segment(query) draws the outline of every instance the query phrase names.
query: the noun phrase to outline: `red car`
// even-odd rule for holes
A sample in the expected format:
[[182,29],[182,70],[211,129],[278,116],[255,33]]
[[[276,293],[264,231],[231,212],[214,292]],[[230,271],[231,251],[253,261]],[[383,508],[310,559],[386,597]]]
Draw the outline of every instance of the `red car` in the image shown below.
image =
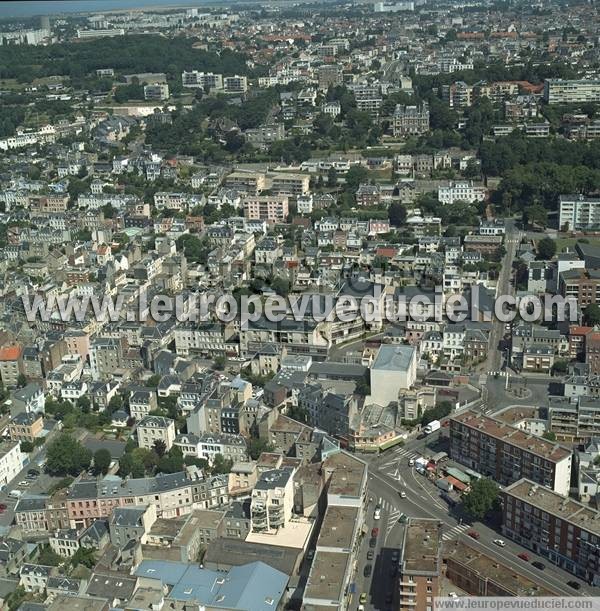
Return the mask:
[[480,538],[480,534],[476,531],[472,530],[467,533],[467,534],[474,539],[478,540]]
[[447,420],[442,423],[442,427],[448,427],[450,425],[450,421],[448,420]]
[[379,532],[379,528],[375,527],[376,528],[373,528],[371,533],[371,537],[374,538],[378,537]]
[[3,503],[0,503],[0,510],[4,511],[5,510],[7,509],[7,505]]
[[518,558],[528,562],[530,560],[530,556],[527,553],[523,552],[518,554]]

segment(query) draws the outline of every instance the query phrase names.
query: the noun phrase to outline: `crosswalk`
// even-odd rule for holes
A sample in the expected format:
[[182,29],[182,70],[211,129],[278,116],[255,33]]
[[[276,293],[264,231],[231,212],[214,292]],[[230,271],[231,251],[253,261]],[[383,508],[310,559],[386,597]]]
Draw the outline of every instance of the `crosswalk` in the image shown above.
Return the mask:
[[397,467],[400,461],[401,465],[403,461],[407,463],[411,459],[417,459],[420,455],[418,452],[400,447],[397,447],[392,453],[389,460],[382,465],[383,468]]
[[506,377],[510,374],[509,373],[508,371],[489,371],[488,370],[487,375],[502,377]]
[[446,541],[457,538],[463,533],[471,527],[467,524],[459,524],[442,534],[442,540]]

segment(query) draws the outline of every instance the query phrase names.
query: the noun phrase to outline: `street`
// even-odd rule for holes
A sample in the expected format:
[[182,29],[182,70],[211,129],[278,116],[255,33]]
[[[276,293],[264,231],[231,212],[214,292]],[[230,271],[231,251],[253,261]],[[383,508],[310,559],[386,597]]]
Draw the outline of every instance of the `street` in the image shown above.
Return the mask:
[[[399,522],[401,514],[411,517],[435,518],[443,523],[443,542],[465,536],[472,546],[505,565],[534,580],[542,581],[561,595],[570,596],[600,596],[600,588],[594,588],[548,562],[548,560],[502,537],[499,532],[480,522],[471,522],[457,510],[451,509],[439,495],[439,491],[432,482],[408,465],[409,459],[424,455],[432,455],[444,447],[444,441],[440,433],[435,433],[425,438],[409,441],[405,446],[392,449],[382,454],[364,458],[369,464],[368,494],[370,499],[366,515],[366,526],[368,530],[361,544],[356,572],[356,600],[352,608],[357,610],[359,597],[362,592],[367,594],[366,610],[397,609],[397,601],[387,602],[390,594],[397,596],[394,585],[395,566],[391,555],[401,547],[404,525]],[[372,561],[367,559],[371,532],[374,527],[380,528]],[[516,556],[525,550],[532,561],[538,560],[545,564],[545,570],[541,571]],[[578,581],[582,588],[577,592],[567,585],[567,581]],[[382,507],[380,520],[374,520],[375,505]],[[372,576],[364,577],[364,566],[372,564]],[[479,541],[467,536],[472,529],[480,534]],[[499,538],[505,539],[505,547],[499,547],[492,541]],[[399,497],[402,491],[406,493],[406,498]]]

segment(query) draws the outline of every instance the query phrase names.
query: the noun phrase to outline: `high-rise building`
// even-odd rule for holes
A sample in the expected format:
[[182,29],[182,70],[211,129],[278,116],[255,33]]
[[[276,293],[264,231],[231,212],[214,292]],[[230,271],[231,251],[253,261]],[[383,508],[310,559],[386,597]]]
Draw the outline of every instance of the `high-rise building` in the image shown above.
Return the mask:
[[566,231],[582,231],[600,228],[600,198],[596,197],[586,197],[580,194],[575,195],[560,195],[560,205],[559,228]]
[[600,80],[575,80],[553,79],[547,79],[544,83],[544,100],[550,104],[562,104],[575,103],[596,102],[600,102]]

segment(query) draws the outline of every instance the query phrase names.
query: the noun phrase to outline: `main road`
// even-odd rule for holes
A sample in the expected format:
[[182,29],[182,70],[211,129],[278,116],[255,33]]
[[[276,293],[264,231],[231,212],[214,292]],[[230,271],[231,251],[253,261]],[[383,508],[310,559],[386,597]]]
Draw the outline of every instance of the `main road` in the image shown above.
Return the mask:
[[[390,592],[395,595],[393,585],[394,565],[391,555],[401,547],[404,525],[398,521],[402,513],[409,517],[433,518],[442,522],[442,539],[446,541],[466,537],[473,547],[520,573],[546,585],[561,595],[599,596],[600,588],[592,587],[552,564],[545,559],[507,539],[503,548],[493,543],[494,539],[503,538],[498,532],[481,522],[471,522],[459,511],[452,510],[440,496],[437,487],[408,464],[409,459],[422,455],[431,455],[440,449],[442,440],[441,431],[423,439],[414,439],[406,444],[369,459],[369,478],[368,487],[370,498],[366,524],[369,530],[365,538],[359,555],[356,580],[357,598],[361,591],[368,594],[365,610],[382,610],[395,608],[396,601],[388,602]],[[372,527],[380,528],[373,560],[367,560]],[[534,560],[542,561],[546,568],[542,571],[535,568],[528,562],[522,560],[516,555],[525,551]],[[578,581],[582,588],[577,592],[567,585],[567,581]],[[372,575],[364,578],[364,568],[366,564],[372,564]],[[374,520],[375,505],[382,507],[380,520]],[[468,537],[469,530],[477,531],[481,537],[477,540]]]

